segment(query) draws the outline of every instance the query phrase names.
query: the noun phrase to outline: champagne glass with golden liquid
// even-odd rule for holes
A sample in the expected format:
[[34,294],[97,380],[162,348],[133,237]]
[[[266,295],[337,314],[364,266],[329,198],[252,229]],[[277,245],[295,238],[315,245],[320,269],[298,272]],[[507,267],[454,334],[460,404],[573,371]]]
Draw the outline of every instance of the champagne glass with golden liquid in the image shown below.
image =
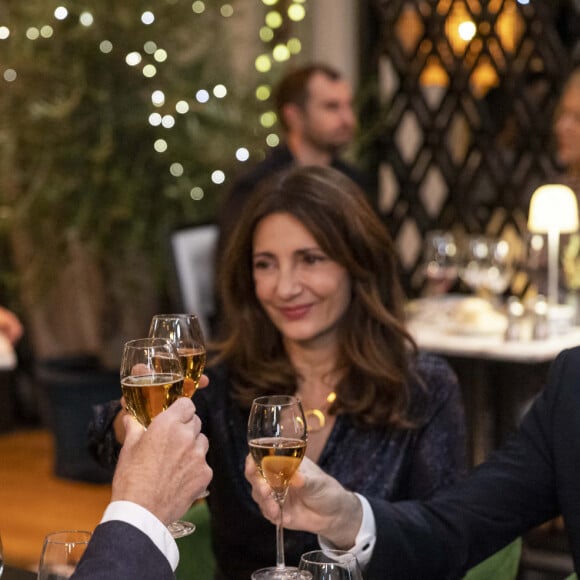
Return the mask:
[[307,431],[305,418],[301,403],[296,397],[283,395],[263,396],[253,400],[248,423],[248,441],[251,454],[261,474],[271,487],[280,509],[280,516],[276,526],[276,566],[262,569],[252,573],[252,580],[287,580],[297,578],[298,568],[285,566],[283,535],[283,506],[291,479],[298,468],[306,452]]
[[[149,331],[149,336],[169,339],[176,348],[184,373],[183,396],[192,397],[199,386],[200,378],[205,368],[206,354],[205,340],[198,316],[187,314],[158,314],[153,316]],[[209,491],[205,489],[195,500],[203,499],[209,495]]]
[[[164,338],[145,338],[130,341],[125,343],[122,357],[120,374],[123,397],[128,411],[146,428],[156,416],[165,410],[178,398],[183,396],[184,375],[179,357],[173,343]],[[190,534],[196,529],[192,523],[184,521],[176,521],[167,527],[174,538],[179,538]]]
[[192,397],[199,385],[199,381],[205,366],[206,354],[205,341],[199,320],[195,315],[183,314],[159,314],[153,316],[149,331],[149,337],[165,338],[171,341],[177,350],[183,369],[184,377],[183,396]]

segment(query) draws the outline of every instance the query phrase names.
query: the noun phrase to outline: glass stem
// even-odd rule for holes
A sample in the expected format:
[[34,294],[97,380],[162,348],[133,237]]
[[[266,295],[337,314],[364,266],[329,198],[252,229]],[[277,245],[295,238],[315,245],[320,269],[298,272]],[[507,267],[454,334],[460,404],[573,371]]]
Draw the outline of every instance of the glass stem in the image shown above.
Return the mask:
[[280,515],[279,513],[279,519],[276,525],[276,568],[280,570],[286,569],[285,568],[284,541],[283,529],[283,507],[284,499],[276,499],[279,506]]

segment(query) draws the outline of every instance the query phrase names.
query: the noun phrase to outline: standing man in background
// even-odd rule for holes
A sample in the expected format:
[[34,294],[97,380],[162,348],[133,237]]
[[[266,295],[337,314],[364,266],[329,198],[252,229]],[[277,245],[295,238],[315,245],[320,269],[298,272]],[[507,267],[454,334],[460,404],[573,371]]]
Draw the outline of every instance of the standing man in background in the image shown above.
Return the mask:
[[275,103],[277,115],[285,133],[285,142],[277,147],[260,163],[234,183],[218,214],[218,224],[220,228],[220,240],[217,255],[225,245],[225,240],[234,225],[248,197],[260,182],[272,175],[296,165],[329,165],[344,173],[364,189],[368,191],[368,183],[359,171],[339,158],[339,154],[353,139],[358,122],[353,109],[353,96],[351,86],[338,71],[324,64],[311,64],[292,71],[281,80],[275,92]]

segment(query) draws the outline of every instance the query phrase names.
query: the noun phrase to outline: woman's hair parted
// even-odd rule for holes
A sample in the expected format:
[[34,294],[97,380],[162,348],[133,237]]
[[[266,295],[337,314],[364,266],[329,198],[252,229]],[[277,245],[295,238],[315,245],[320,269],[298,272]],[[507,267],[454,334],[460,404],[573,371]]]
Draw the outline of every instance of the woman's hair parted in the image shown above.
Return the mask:
[[408,410],[409,356],[415,345],[404,324],[404,298],[398,275],[395,249],[389,233],[370,205],[361,189],[349,178],[333,168],[312,166],[294,169],[277,175],[266,182],[254,192],[244,209],[223,256],[218,284],[223,309],[220,316],[223,322],[215,360],[227,362],[234,384],[234,396],[246,408],[256,396],[271,393],[293,394],[296,390],[297,376],[286,354],[280,333],[270,320],[255,295],[252,266],[254,232],[259,221],[271,214],[284,213],[292,215],[311,233],[324,252],[348,271],[352,284],[351,302],[339,325],[339,359],[335,364],[342,377],[335,390],[338,397],[329,411],[337,414],[349,413],[361,424],[376,425],[409,426]]

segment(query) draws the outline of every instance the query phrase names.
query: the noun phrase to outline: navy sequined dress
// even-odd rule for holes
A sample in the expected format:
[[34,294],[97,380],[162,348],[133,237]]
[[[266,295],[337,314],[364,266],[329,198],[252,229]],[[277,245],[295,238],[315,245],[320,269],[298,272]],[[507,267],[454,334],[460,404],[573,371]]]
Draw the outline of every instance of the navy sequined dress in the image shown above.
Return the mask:
[[[318,462],[320,467],[337,479],[347,488],[367,496],[392,500],[423,499],[452,484],[464,475],[466,467],[466,452],[464,416],[459,386],[452,370],[444,360],[433,355],[419,354],[416,361],[416,370],[425,385],[413,384],[411,411],[413,417],[420,417],[416,428],[409,430],[396,430],[389,428],[362,429],[356,426],[348,415],[339,415]],[[225,368],[207,369],[211,387],[196,392],[194,401],[210,444],[207,460],[214,472],[207,501],[211,512],[212,542],[219,569],[217,579],[222,580],[248,580],[253,570],[275,564],[275,529],[261,514],[251,497],[250,487],[244,476],[244,464],[248,449],[246,439],[248,412],[241,410],[229,395],[230,383]],[[96,417],[91,429],[91,447],[103,462],[114,462],[118,451],[112,428],[112,420],[119,408],[118,402],[96,408]],[[313,534],[285,530],[286,563],[296,566],[302,553],[319,547]]]

